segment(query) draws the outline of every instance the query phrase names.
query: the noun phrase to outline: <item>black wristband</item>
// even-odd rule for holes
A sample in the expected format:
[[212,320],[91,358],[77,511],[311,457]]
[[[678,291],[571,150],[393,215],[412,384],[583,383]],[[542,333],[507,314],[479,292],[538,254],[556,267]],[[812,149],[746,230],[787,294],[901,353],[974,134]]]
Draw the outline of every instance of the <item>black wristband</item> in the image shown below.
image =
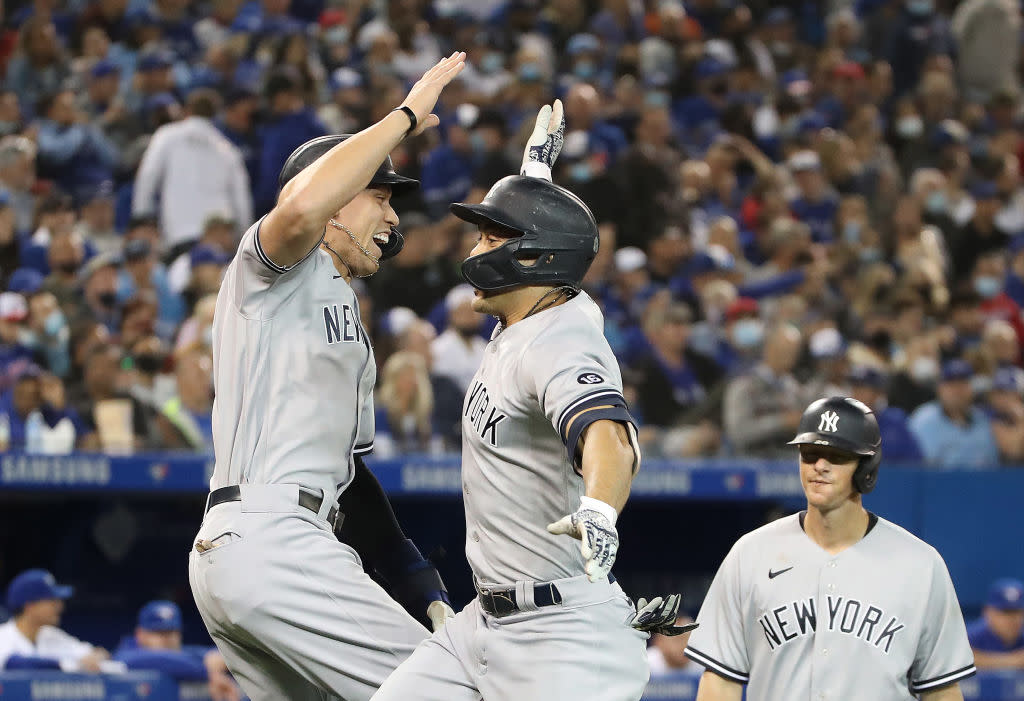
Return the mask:
[[392,112],[402,111],[407,116],[410,122],[410,126],[405,133],[404,137],[408,137],[416,128],[418,124],[418,118],[412,109],[408,106],[402,105],[392,110]]

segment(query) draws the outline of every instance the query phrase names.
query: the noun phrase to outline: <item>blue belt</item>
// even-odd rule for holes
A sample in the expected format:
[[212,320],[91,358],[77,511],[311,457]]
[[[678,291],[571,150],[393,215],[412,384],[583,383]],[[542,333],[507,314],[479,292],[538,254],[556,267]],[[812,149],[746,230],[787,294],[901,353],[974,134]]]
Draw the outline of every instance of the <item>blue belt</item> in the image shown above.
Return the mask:
[[[517,598],[515,587],[505,588],[491,588],[481,587],[478,592],[481,608],[490,615],[501,618],[521,611]],[[533,588],[533,603],[538,608],[550,606],[562,603],[562,597],[557,587],[553,582],[535,584]],[[609,583],[615,583],[615,576],[609,573],[608,578]]]

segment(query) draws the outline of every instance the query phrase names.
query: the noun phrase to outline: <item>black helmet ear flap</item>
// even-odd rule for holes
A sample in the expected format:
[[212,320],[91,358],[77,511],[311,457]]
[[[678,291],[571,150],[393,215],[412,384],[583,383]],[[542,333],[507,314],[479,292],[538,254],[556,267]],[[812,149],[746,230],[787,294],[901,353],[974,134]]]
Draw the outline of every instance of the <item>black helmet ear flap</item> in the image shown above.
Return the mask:
[[878,473],[882,457],[882,452],[880,447],[875,451],[874,455],[862,457],[859,461],[853,476],[853,484],[856,490],[863,494],[867,494],[873,490],[877,483]]
[[382,252],[380,258],[381,261],[389,259],[399,254],[404,246],[404,237],[397,227],[391,227],[388,242],[380,246]]

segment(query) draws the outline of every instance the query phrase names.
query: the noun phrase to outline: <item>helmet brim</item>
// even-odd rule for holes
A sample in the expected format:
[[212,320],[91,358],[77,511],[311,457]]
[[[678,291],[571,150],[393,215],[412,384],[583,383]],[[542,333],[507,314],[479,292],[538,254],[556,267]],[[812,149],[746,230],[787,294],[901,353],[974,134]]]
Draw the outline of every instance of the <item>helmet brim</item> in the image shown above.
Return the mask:
[[371,181],[370,185],[381,184],[385,184],[390,186],[392,190],[392,194],[399,195],[419,188],[420,184],[418,180],[406,177],[394,172],[386,172],[375,175]]
[[828,447],[854,455],[863,456],[871,456],[875,454],[875,449],[857,444],[845,438],[828,434],[824,434],[817,432],[805,432],[797,436],[786,444],[791,445],[819,445]]
[[521,235],[523,231],[521,225],[510,218],[507,214],[497,207],[486,203],[472,204],[452,203],[449,210],[460,219],[479,226],[488,225],[496,225],[506,230],[510,233]]

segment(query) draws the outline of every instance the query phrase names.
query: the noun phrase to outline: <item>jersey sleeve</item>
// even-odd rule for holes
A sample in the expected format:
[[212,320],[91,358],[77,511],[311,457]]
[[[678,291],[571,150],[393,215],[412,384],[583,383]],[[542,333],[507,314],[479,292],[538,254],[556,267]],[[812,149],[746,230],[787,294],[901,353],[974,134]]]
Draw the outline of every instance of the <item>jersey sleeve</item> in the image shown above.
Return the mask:
[[731,550],[718,570],[700,609],[697,619],[699,626],[691,633],[685,655],[707,669],[726,679],[741,684],[749,682],[749,662],[744,625],[745,620],[743,603],[744,598],[741,567],[740,548],[738,543]]
[[910,674],[911,690],[914,694],[921,694],[959,681],[973,675],[976,671],[964,621],[953,584],[944,561],[934,550],[930,585],[921,634]]
[[367,363],[361,385],[370,388],[366,396],[362,401],[358,423],[356,439],[353,449],[353,455],[366,455],[372,452],[374,448],[375,426],[375,409],[372,389],[374,384],[375,374],[373,363]]
[[248,229],[241,239],[236,255],[225,278],[225,283],[233,286],[236,306],[247,313],[252,313],[253,303],[260,299],[264,293],[272,287],[287,273],[308,264],[312,257],[311,255],[320,246],[319,241],[302,259],[290,266],[281,266],[274,262],[263,249],[260,239],[260,228],[266,217],[262,217]]
[[533,348],[525,358],[523,367],[528,385],[534,387],[541,408],[565,446],[569,462],[579,471],[582,455],[578,452],[579,440],[588,426],[598,420],[607,419],[625,424],[636,455],[634,470],[639,466],[639,453],[635,422],[624,399],[619,369],[611,350],[603,336],[556,334]]

